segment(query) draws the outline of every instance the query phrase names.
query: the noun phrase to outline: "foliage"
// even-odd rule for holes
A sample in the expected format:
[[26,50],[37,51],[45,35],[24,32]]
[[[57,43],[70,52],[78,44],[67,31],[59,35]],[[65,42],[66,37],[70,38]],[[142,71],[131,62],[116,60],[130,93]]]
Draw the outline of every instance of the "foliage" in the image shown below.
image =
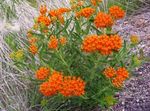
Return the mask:
[[99,106],[102,108],[107,108],[113,105],[117,102],[116,98],[114,97],[115,93],[121,90],[123,86],[125,80],[129,78],[133,69],[141,64],[142,58],[135,55],[137,54],[132,53],[131,48],[136,46],[139,43],[136,40],[136,44],[125,41],[117,33],[112,31],[112,27],[118,19],[122,19],[125,15],[125,12],[120,7],[116,6],[112,6],[106,11],[100,12],[101,6],[101,0],[97,0],[95,5],[91,2],[92,0],[87,2],[79,1],[72,0],[71,5],[72,5],[71,9],[67,8],[60,8],[48,11],[47,7],[45,5],[41,6],[39,16],[35,19],[35,23],[32,29],[28,31],[27,36],[28,41],[25,41],[26,44],[23,49],[21,49],[15,39],[11,37],[6,38],[6,42],[14,52],[10,55],[16,66],[21,70],[29,69],[32,73],[28,75],[25,79],[29,79],[31,81],[30,88],[28,92],[29,99],[29,103],[31,107],[38,106],[45,111],[60,110],[64,111],[69,110],[73,110],[79,108],[84,111],[89,111],[94,107]]

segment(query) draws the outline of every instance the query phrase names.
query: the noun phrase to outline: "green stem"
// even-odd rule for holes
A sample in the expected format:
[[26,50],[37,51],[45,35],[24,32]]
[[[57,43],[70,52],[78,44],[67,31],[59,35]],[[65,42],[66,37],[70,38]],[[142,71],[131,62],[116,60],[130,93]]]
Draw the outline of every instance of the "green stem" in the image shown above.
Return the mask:
[[101,95],[105,90],[109,89],[112,85],[110,85],[108,86],[103,89],[98,93],[92,96],[93,99],[96,95]]
[[70,67],[64,59],[59,51],[58,50],[56,51],[62,62],[67,68],[67,69],[70,75],[71,74],[72,76],[72,73],[69,67]]

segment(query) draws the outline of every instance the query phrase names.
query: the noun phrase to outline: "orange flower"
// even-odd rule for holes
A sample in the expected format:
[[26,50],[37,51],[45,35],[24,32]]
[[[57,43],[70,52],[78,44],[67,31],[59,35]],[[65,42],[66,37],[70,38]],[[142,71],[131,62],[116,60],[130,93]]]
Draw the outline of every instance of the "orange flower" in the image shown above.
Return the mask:
[[62,88],[63,77],[62,73],[57,71],[53,71],[53,72],[49,79],[49,83],[51,84],[51,88],[56,90],[57,92],[60,91],[61,87]]
[[41,67],[36,71],[35,75],[38,80],[42,80],[46,79],[49,75],[50,71],[50,69],[45,67]]
[[109,12],[114,18],[115,19],[122,19],[125,15],[124,9],[123,11],[119,6],[113,6],[109,8]]
[[85,1],[78,1],[77,6],[83,6],[84,2]]
[[43,15],[45,15],[47,11],[47,9],[46,5],[41,5],[40,9],[40,13]]
[[67,38],[65,37],[61,37],[60,39],[60,43],[61,45],[65,45],[67,41]]
[[108,78],[113,78],[115,76],[116,72],[116,70],[114,68],[110,67],[109,67],[105,69],[103,73],[104,73],[104,75]]
[[88,18],[93,14],[95,10],[93,8],[87,7],[89,8],[85,8],[81,10],[78,14],[80,15],[78,16],[84,16],[82,17]]
[[64,24],[65,21],[63,16],[59,16],[58,19],[62,25],[63,24]]
[[79,18],[81,16],[80,12],[76,12],[75,15],[75,17]]
[[62,14],[66,13],[67,12],[71,11],[71,9],[67,8],[59,8],[58,11]]
[[122,78],[121,78],[118,76],[116,77],[112,80],[112,84],[117,88],[119,88],[123,85],[123,81]]
[[94,23],[97,28],[104,28],[109,27],[113,25],[113,21],[110,15],[106,14],[102,12],[99,12],[95,18]]
[[43,31],[44,33],[48,33],[48,29],[44,29]]
[[29,39],[29,43],[31,44],[35,44],[33,43],[37,42],[37,38],[33,37],[34,38]]
[[96,6],[97,5],[101,2],[103,1],[101,0],[91,0],[92,5]]
[[61,15],[61,13],[57,10],[50,10],[49,13],[50,16],[53,17],[57,17]]
[[122,46],[122,38],[118,35],[111,35],[110,39],[111,37],[111,40],[112,44],[113,42],[113,50],[118,51]]
[[116,88],[120,88],[123,84],[124,81],[129,77],[129,73],[128,72],[124,67],[122,67],[118,68],[118,70],[116,72],[116,76],[117,77],[113,78],[112,83]]
[[48,17],[41,15],[38,17],[38,23],[41,23],[45,25],[45,26],[49,26],[51,22],[51,21]]
[[37,53],[38,49],[36,45],[35,44],[31,44],[29,47],[29,51],[33,54],[35,55]]
[[128,78],[129,76],[129,74],[127,70],[123,67],[122,67],[118,69],[117,72],[117,77],[118,75],[121,79],[122,77],[122,80],[124,80]]
[[38,23],[36,23],[33,25],[33,29],[37,30],[39,26]]
[[98,36],[96,35],[90,35],[86,37],[85,37],[82,43],[82,46],[81,47],[83,51],[88,52],[92,52],[96,51],[97,47],[97,43],[96,43],[98,40]]
[[50,39],[49,44],[48,42],[48,47],[51,49],[57,49],[58,45],[58,40],[55,36],[51,36]]
[[56,94],[57,92],[54,88],[50,87],[53,86],[49,83],[51,82],[43,82],[40,86],[39,91],[45,96],[51,96]]
[[105,35],[100,35],[99,38],[99,40],[97,44],[97,49],[100,53],[104,55],[108,55],[112,53],[113,43],[111,41],[109,36]]
[[60,8],[56,10],[51,10],[49,13],[53,21],[53,22],[57,20],[61,21],[59,22],[63,24],[64,24],[64,18],[62,14],[64,14],[66,12],[71,11],[67,8]]
[[27,36],[28,38],[32,37],[32,36],[31,32],[27,32]]
[[65,96],[80,96],[84,94],[85,92],[85,82],[80,78],[73,77],[67,76],[69,77],[65,77],[64,80],[63,84],[62,85],[62,89],[60,91],[61,94]]
[[72,4],[71,9],[74,10],[78,7],[75,3],[75,5],[73,5]]

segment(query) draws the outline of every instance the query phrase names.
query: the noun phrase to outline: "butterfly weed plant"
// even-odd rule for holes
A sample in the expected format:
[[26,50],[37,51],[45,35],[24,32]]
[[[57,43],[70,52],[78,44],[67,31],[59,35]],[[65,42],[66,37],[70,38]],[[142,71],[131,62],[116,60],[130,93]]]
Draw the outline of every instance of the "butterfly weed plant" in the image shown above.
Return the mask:
[[131,48],[136,47],[139,41],[137,36],[132,37],[131,42],[127,42],[117,33],[112,30],[112,26],[115,25],[115,22],[120,19],[123,19],[125,15],[125,11],[120,7],[115,5],[109,7],[108,11],[103,11],[98,7],[102,4],[102,0],[91,0],[86,2],[82,1],[70,0],[71,8],[64,7],[50,10],[45,5],[41,5],[39,12],[39,16],[35,18],[35,22],[33,26],[27,33],[27,41],[24,41],[26,44],[23,49],[19,48],[19,44],[15,42],[15,38],[7,38],[7,42],[13,51],[10,55],[15,65],[21,70],[29,70],[27,77],[23,77],[24,80],[28,79],[30,82],[28,91],[29,101],[29,106],[36,106],[44,111],[61,111],[80,109],[83,111],[89,111],[93,108],[98,106],[102,108],[107,108],[115,104],[118,101],[115,97],[115,93],[121,90],[124,86],[124,82],[131,77],[132,72],[134,68],[141,65],[142,61],[136,54],[132,53]]

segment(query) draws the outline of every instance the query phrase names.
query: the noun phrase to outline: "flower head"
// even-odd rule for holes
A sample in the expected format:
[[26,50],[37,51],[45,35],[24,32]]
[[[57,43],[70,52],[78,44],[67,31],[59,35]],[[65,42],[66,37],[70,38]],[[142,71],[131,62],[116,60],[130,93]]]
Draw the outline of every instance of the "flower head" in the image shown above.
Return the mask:
[[107,67],[104,71],[105,72],[103,72],[106,77],[109,78],[113,78],[116,74],[116,70],[115,69],[111,67]]
[[18,50],[15,54],[16,61],[17,60],[21,60],[23,58],[24,54],[23,50]]
[[49,76],[49,80],[48,80],[51,85],[51,88],[56,90],[57,92],[60,91],[60,90],[62,86],[63,81],[63,77],[62,73],[57,71],[53,71],[50,77]]
[[40,14],[45,15],[47,11],[47,9],[46,5],[41,5],[40,10]]
[[38,80],[44,80],[48,77],[50,73],[50,69],[46,67],[41,67],[36,71],[35,75]]
[[61,45],[65,45],[67,41],[67,38],[65,37],[61,37],[59,40]]
[[118,88],[122,87],[124,81],[121,77],[117,76],[118,77],[113,78],[112,83],[114,86],[114,87]]
[[107,14],[102,12],[99,12],[95,18],[94,23],[97,28],[104,28],[109,27],[113,25],[113,21],[110,15]]
[[126,80],[129,76],[129,74],[127,70],[125,69],[127,68],[121,67],[119,69],[118,67],[117,73],[117,77],[118,75],[121,79],[122,77],[122,80]]
[[58,45],[58,40],[55,36],[51,36],[50,39],[49,44],[48,42],[48,47],[51,49],[57,49]]
[[122,38],[118,35],[111,35],[110,37],[111,41],[113,44],[113,50],[118,51],[122,46]]
[[70,12],[72,10],[68,8],[59,8],[58,11],[62,14],[67,13],[65,12]]
[[53,17],[57,17],[61,15],[61,13],[57,10],[50,10],[49,13],[50,16]]
[[103,55],[108,55],[112,53],[113,44],[109,36],[105,35],[100,35],[99,38],[97,45],[97,50]]
[[131,43],[134,45],[138,44],[139,42],[140,41],[138,36],[136,35],[131,35],[130,38]]
[[46,17],[48,16],[40,15],[38,18],[38,23],[44,24],[45,26],[49,26],[51,22],[50,18]]
[[101,2],[103,1],[101,0],[90,0],[92,4],[92,5],[96,6],[97,5]]
[[85,92],[85,82],[80,78],[73,77],[67,76],[69,77],[64,77],[64,80],[62,85],[62,89],[60,91],[61,94],[65,96],[80,96],[84,94]]
[[122,19],[125,15],[124,9],[123,11],[119,6],[113,6],[109,8],[109,13],[112,14],[110,15],[114,17],[114,19]]
[[35,44],[31,44],[29,47],[29,51],[33,54],[35,55],[37,53],[38,49],[36,45]]
[[98,36],[96,35],[89,35],[85,37],[82,43],[82,46],[81,47],[84,52],[92,52],[96,51],[97,47]]
[[86,18],[88,18],[93,14],[95,10],[93,8],[87,7],[89,8],[84,8],[80,10],[82,11],[78,12],[78,16],[82,16]]
[[40,86],[39,91],[45,96],[51,96],[56,94],[58,92],[56,90],[52,88],[50,82],[43,82]]
[[32,36],[31,32],[27,32],[27,36],[28,38],[32,37]]
[[37,42],[37,38],[33,37],[29,39],[29,43],[32,44],[36,43]]

